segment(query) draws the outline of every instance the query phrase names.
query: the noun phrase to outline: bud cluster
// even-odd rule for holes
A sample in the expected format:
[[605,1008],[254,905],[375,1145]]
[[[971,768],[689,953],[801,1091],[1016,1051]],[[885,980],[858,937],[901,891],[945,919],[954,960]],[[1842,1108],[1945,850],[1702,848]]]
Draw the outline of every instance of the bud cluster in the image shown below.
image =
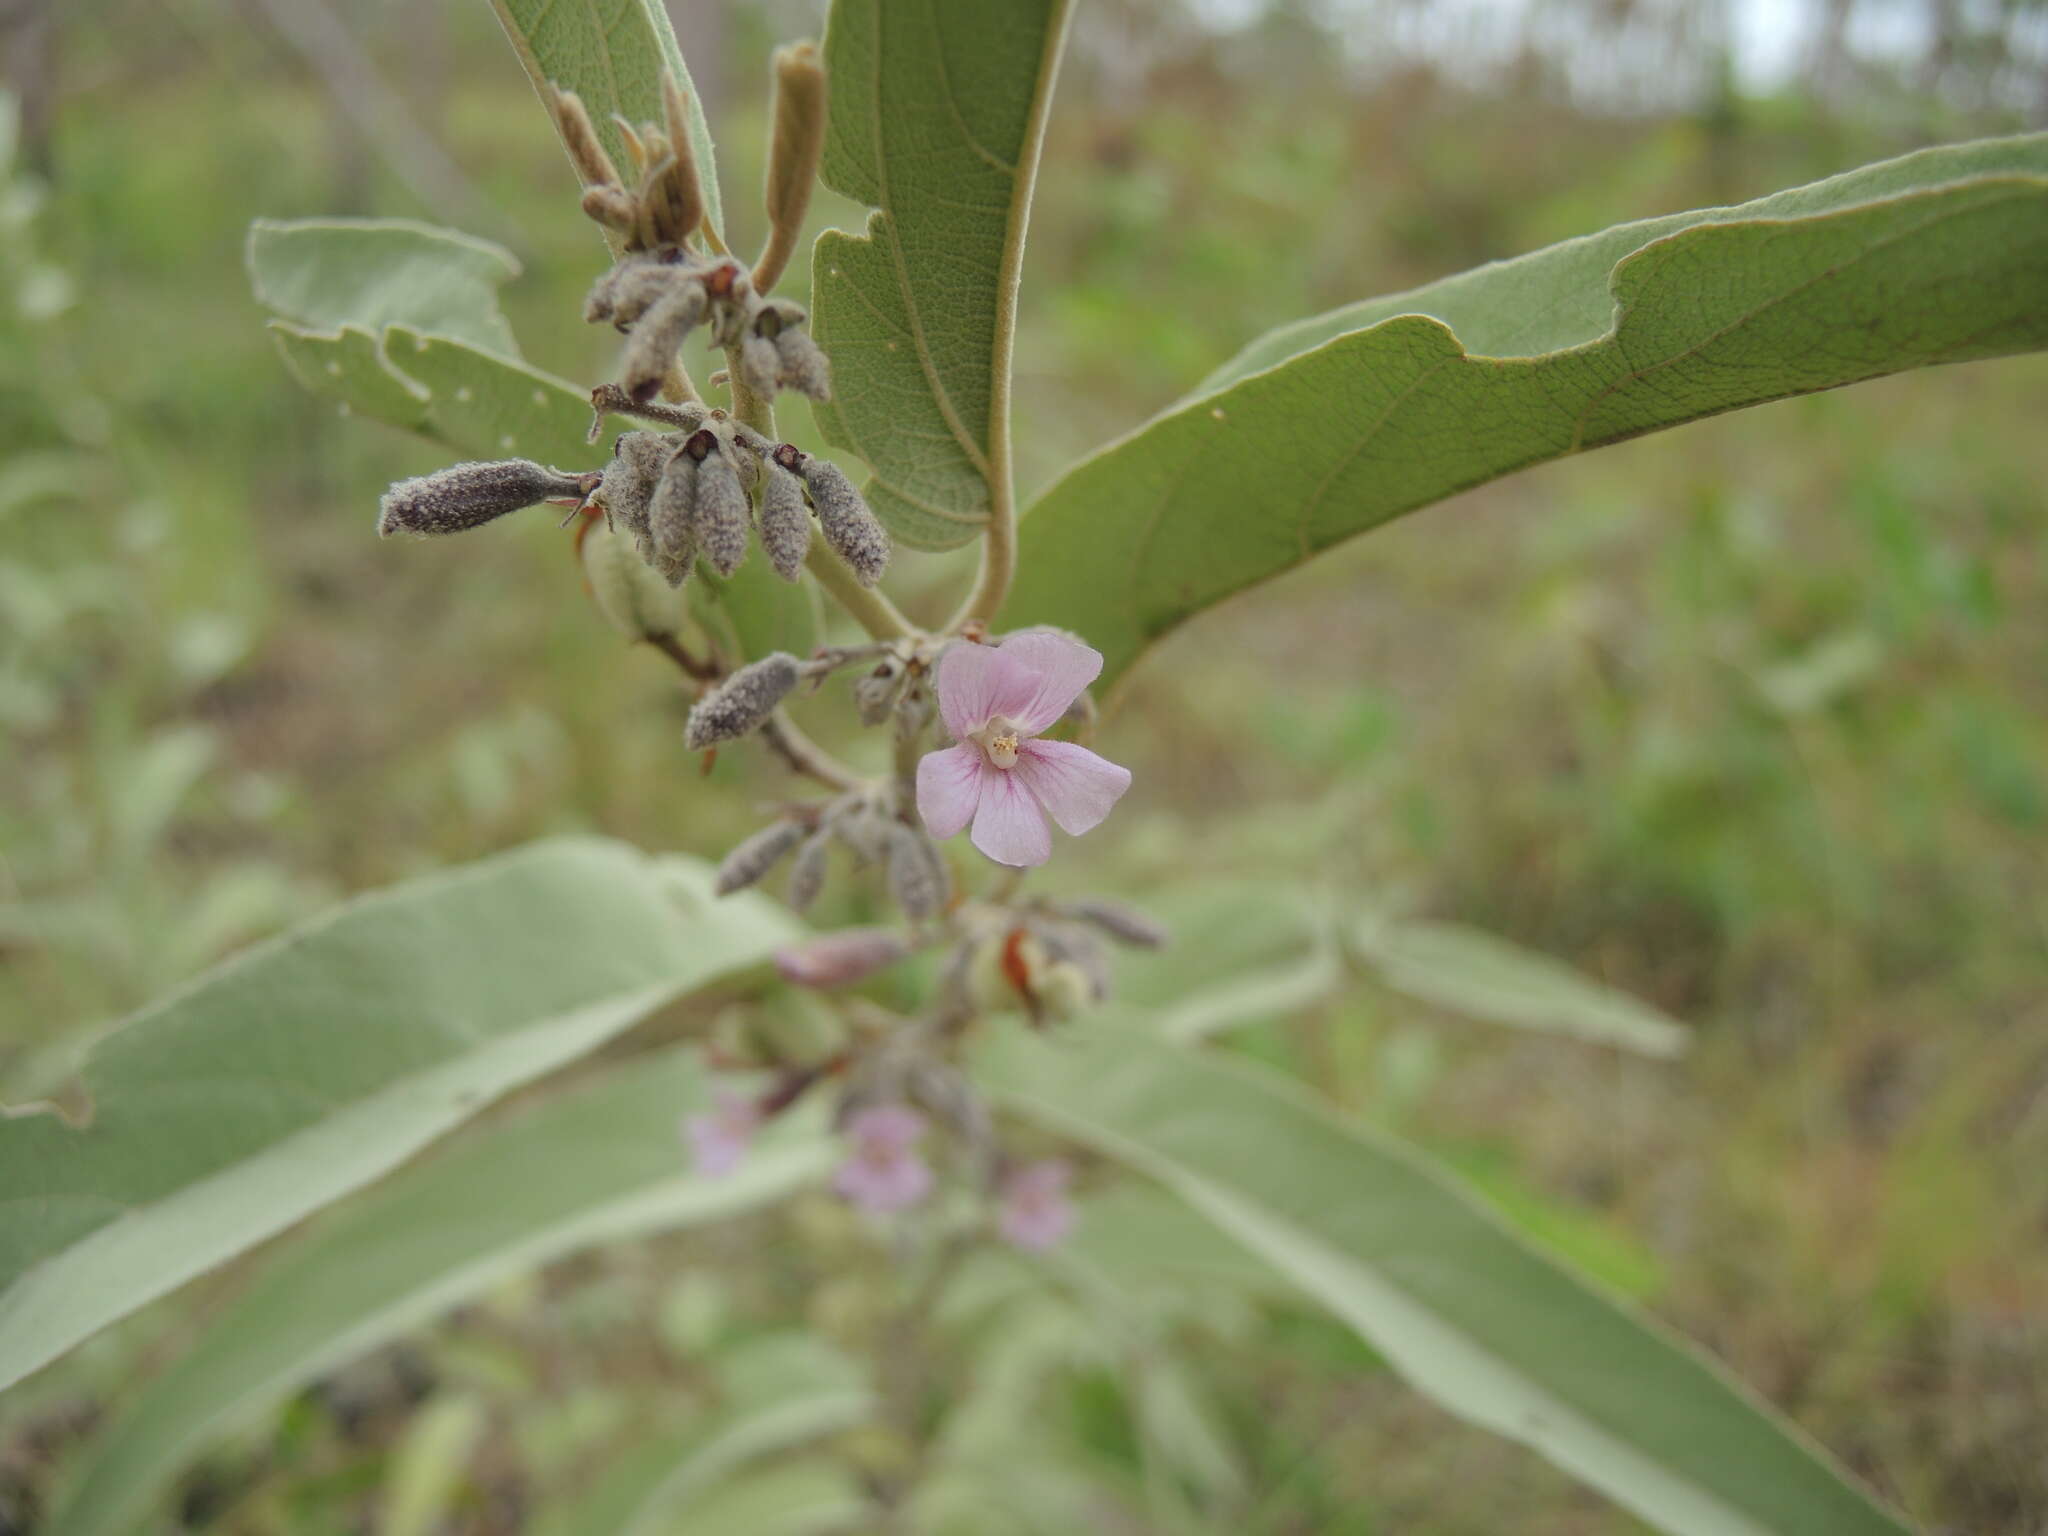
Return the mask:
[[719,866],[714,888],[721,896],[759,883],[787,856],[794,854],[784,895],[789,906],[802,913],[816,902],[828,874],[830,849],[836,843],[850,854],[856,867],[883,866],[892,899],[914,924],[940,918],[952,900],[952,875],[943,855],[923,829],[898,813],[888,788],[868,785],[794,811],[737,845]]

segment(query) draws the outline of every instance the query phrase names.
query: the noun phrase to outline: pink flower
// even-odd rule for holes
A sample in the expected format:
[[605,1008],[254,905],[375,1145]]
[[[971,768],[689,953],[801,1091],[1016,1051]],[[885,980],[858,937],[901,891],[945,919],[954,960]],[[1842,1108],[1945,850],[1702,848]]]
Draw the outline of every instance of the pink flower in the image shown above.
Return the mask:
[[1004,1181],[998,1226],[1003,1238],[1026,1251],[1041,1252],[1052,1248],[1065,1238],[1074,1221],[1074,1210],[1065,1193],[1073,1170],[1064,1161],[1044,1161],[1021,1168]]
[[1096,651],[1054,630],[1024,630],[1006,637],[998,647],[956,642],[942,655],[936,686],[942,718],[958,745],[925,755],[917,769],[917,809],[933,838],[948,839],[972,821],[972,844],[998,863],[1023,867],[1044,863],[1052,850],[1047,814],[1069,834],[1079,835],[1098,825],[1130,784],[1130,772],[1075,744],[1035,739],[1055,724],[1102,670],[1103,657]]
[[918,1204],[930,1191],[935,1179],[930,1169],[910,1148],[924,1134],[925,1122],[917,1113],[895,1104],[862,1109],[848,1124],[846,1133],[853,1145],[853,1155],[840,1166],[834,1178],[834,1189],[848,1200],[874,1213],[889,1213]]
[[830,988],[853,984],[904,958],[911,950],[905,938],[891,930],[871,927],[847,929],[810,939],[777,951],[773,960],[780,975],[792,984],[814,988]]
[[711,1112],[686,1118],[683,1124],[684,1136],[691,1146],[695,1171],[702,1176],[715,1179],[732,1173],[744,1160],[752,1137],[762,1118],[758,1107],[752,1099],[729,1090],[721,1090],[716,1094]]

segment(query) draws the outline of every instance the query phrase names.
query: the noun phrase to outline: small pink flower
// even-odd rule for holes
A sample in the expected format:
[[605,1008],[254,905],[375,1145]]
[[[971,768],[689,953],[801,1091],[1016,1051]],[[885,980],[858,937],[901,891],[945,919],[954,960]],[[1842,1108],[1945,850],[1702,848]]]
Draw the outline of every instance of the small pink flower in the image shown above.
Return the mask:
[[743,1162],[753,1135],[761,1123],[761,1115],[755,1100],[728,1090],[721,1090],[716,1094],[711,1112],[686,1118],[683,1124],[684,1136],[692,1148],[694,1169],[701,1177],[716,1178],[731,1174]]
[[917,807],[932,837],[951,838],[972,820],[972,844],[998,863],[1028,868],[1045,862],[1052,850],[1047,814],[1069,834],[1079,835],[1099,824],[1130,784],[1130,772],[1075,744],[1035,739],[1060,720],[1068,708],[1102,671],[1103,658],[1097,651],[1053,630],[1024,630],[1006,637],[997,647],[957,641],[942,655],[936,686],[942,718],[958,745],[927,754],[918,765]]
[[1072,1171],[1067,1163],[1055,1160],[1031,1164],[1010,1175],[1004,1182],[998,1226],[1002,1236],[1013,1245],[1031,1252],[1043,1252],[1063,1241],[1074,1223],[1074,1210],[1065,1193]]
[[861,1110],[849,1123],[845,1131],[853,1146],[852,1156],[838,1168],[833,1188],[847,1200],[874,1213],[888,1213],[917,1205],[930,1191],[935,1180],[931,1170],[910,1148],[924,1135],[925,1121],[917,1113],[898,1105],[884,1105]]

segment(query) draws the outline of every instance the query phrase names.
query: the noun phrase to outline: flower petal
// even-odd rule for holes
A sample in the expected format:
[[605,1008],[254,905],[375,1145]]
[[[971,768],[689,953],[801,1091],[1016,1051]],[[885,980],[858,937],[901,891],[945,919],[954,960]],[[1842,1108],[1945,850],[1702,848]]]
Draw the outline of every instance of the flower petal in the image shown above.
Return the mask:
[[1039,734],[1058,722],[1079,695],[1093,683],[1103,670],[1104,660],[1099,652],[1061,632],[1048,629],[1028,629],[1003,638],[997,654],[1019,663],[1035,676],[1035,688],[1029,700],[1018,709],[997,710],[1013,719],[1029,735]]
[[1032,740],[1020,745],[1018,760],[1008,776],[1021,782],[1067,834],[1080,835],[1099,824],[1132,782],[1130,772],[1083,747],[1067,742]]
[[918,764],[916,779],[917,808],[928,832],[935,839],[943,840],[957,834],[973,817],[982,797],[981,775],[988,762],[980,749],[971,745],[960,745],[926,754]]
[[1029,867],[1044,863],[1051,854],[1051,833],[1039,804],[1016,772],[991,768],[983,778],[980,805],[973,823],[971,839],[975,847],[999,863],[1016,867]]
[[942,719],[956,741],[962,741],[1000,715],[1015,719],[1031,703],[1041,683],[1037,671],[995,647],[957,640],[942,654],[937,671],[937,688]]

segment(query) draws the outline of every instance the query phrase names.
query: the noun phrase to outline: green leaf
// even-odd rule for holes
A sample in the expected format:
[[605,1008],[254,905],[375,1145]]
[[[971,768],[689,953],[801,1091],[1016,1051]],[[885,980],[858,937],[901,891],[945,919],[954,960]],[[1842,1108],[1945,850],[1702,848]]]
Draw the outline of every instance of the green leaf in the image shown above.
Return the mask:
[[700,1507],[707,1495],[747,1462],[792,1448],[863,1421],[874,1409],[873,1397],[852,1363],[811,1336],[792,1334],[753,1340],[717,1361],[719,1377],[728,1385],[728,1400],[711,1421],[634,1448],[606,1469],[590,1492],[547,1513],[537,1527],[537,1536],[571,1536],[600,1531],[620,1536],[654,1536],[677,1528],[677,1516]]
[[1139,903],[1166,926],[1171,941],[1157,952],[1125,951],[1117,957],[1117,995],[1121,1003],[1151,1013],[1160,1032],[1172,1039],[1192,1040],[1252,1021],[1280,1017],[1330,996],[1342,983],[1341,947],[1328,916],[1329,900],[1316,901],[1296,883],[1204,880],[1161,891]]
[[1530,1249],[1411,1149],[1328,1112],[1284,1078],[1238,1062],[1163,1044],[1141,1031],[1091,1019],[1089,1030],[1050,1042],[1009,1030],[983,1044],[976,1071],[1009,1110],[1086,1144],[1161,1182],[1342,1317],[1415,1385],[1458,1416],[1527,1444],[1660,1528],[1684,1536],[1896,1536],[1903,1528],[1762,1403],[1662,1329]]
[[85,1061],[92,1122],[80,1130],[46,1113],[0,1119],[0,1387],[12,1382],[109,1323],[386,1172],[500,1095],[594,1048],[668,1000],[758,964],[795,930],[767,900],[713,900],[708,868],[684,862],[660,867],[620,843],[565,838],[362,898],[293,933],[229,961],[95,1043]]
[[916,549],[945,550],[971,541],[1012,495],[1008,391],[1015,305],[1027,217],[1068,11],[1066,0],[984,0],[972,5],[923,0],[834,0],[823,48],[830,81],[829,130],[822,170],[825,185],[873,209],[864,236],[828,230],[813,251],[812,331],[834,364],[834,400],[814,412],[826,442],[858,453],[874,471],[865,495],[897,540]]
[[[631,181],[632,164],[613,118],[616,114],[636,126],[665,120],[659,79],[664,66],[674,75],[687,101],[689,132],[710,227],[720,229],[723,221],[712,139],[703,111],[662,0],[536,0],[491,0],[492,7],[543,103],[548,83],[577,93],[620,174]],[[573,210],[573,198],[564,193],[563,210]]]
[[136,1525],[184,1465],[216,1439],[306,1384],[511,1276],[591,1246],[664,1229],[704,1224],[769,1203],[824,1176],[837,1154],[818,1114],[799,1115],[775,1124],[731,1177],[706,1180],[689,1173],[677,1129],[679,1113],[708,1099],[708,1087],[690,1052],[673,1052],[614,1072],[595,1086],[463,1138],[432,1160],[406,1170],[336,1211],[277,1255],[185,1354],[142,1392],[96,1442],[49,1527],[50,1536],[108,1536]]
[[521,271],[514,256],[498,245],[456,232],[406,220],[318,219],[285,223],[257,219],[248,232],[245,259],[257,299],[281,317],[316,332],[350,324],[374,331],[392,323],[439,335],[509,357],[518,356],[514,337],[498,305],[498,288]]
[[1353,946],[1386,986],[1407,996],[1477,1020],[1559,1033],[1667,1058],[1683,1052],[1689,1040],[1685,1027],[1649,1005],[1579,974],[1563,964],[1477,930],[1438,922],[1368,920],[1353,930]]
[[2012,354],[2048,345],[2048,134],[1924,151],[1751,204],[1629,225],[1286,328],[1256,344],[1185,401],[1081,463],[1042,495],[1022,527],[1020,576],[1004,620],[1071,628],[1106,654],[1105,688],[1153,641],[1201,610],[1390,519],[1519,468],[1729,410],[1925,365]]

